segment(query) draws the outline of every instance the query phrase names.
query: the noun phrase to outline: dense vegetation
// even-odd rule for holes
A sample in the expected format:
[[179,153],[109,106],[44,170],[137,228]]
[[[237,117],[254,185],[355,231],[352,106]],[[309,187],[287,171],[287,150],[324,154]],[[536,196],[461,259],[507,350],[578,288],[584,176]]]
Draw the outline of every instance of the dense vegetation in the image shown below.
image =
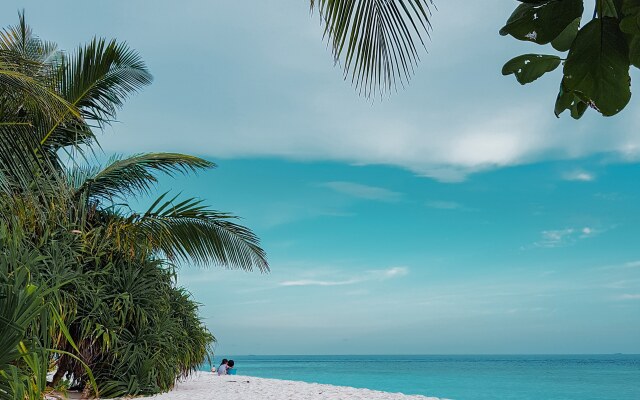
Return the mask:
[[152,195],[159,173],[174,176],[214,167],[213,163],[197,157],[172,153],[154,153],[112,158],[103,166],[96,165],[97,133],[113,121],[127,97],[150,83],[152,78],[140,57],[123,43],[96,39],[68,54],[33,35],[22,16],[18,25],[0,32],[0,399],[40,398],[51,389],[75,385],[90,395],[113,396],[150,394],[171,389],[176,379],[189,374],[206,359],[213,336],[198,317],[198,305],[185,290],[176,286],[175,269],[180,262],[268,271],[267,261],[254,233],[235,223],[232,215],[211,210],[195,198],[180,199],[165,193],[159,196],[145,212],[136,212],[126,204],[134,197]]

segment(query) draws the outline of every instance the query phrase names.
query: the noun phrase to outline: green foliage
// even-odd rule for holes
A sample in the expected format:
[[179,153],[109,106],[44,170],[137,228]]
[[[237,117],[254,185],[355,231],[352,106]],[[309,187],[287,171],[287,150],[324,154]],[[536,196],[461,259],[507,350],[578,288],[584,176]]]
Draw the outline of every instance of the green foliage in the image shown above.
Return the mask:
[[132,156],[125,159],[121,157],[113,157],[105,168],[74,168],[69,175],[70,184],[74,186],[77,194],[103,200],[110,201],[114,199],[124,199],[128,196],[148,195],[158,181],[153,172],[160,172],[173,177],[175,173],[184,173],[195,172],[200,169],[213,168],[215,164],[197,157],[174,153],[149,153]]
[[504,36],[508,34],[519,40],[529,41],[540,44],[546,44],[557,38],[574,20],[581,17],[583,10],[582,0],[551,0],[545,1],[526,2],[518,6],[507,21],[505,26],[500,30],[500,34]]
[[514,74],[519,83],[524,84],[532,82],[542,76],[544,73],[552,71],[560,65],[561,59],[556,56],[529,54],[515,57],[504,65],[502,71],[502,75]]
[[204,362],[207,355],[207,345],[214,339],[197,316],[197,307],[188,293],[174,287],[172,273],[153,263],[146,263],[131,265],[120,265],[103,278],[102,286],[107,297],[112,296],[115,300],[109,308],[110,314],[104,313],[98,323],[111,328],[115,340],[110,345],[110,351],[98,353],[93,364],[98,373],[101,395],[109,397],[151,394],[171,389],[177,377],[186,376],[196,366]]
[[620,28],[629,44],[629,55],[631,64],[640,69],[640,0],[627,0],[622,4],[621,11],[621,17]]
[[579,31],[565,63],[563,83],[568,92],[579,93],[586,102],[606,116],[616,115],[629,101],[631,96],[630,87],[628,48],[615,18],[606,17],[589,22]]
[[563,75],[554,110],[557,117],[567,109],[576,120],[590,107],[606,116],[612,116],[623,110],[631,99],[629,66],[640,67],[640,0],[596,0],[593,18],[581,27],[583,0],[538,0],[521,2],[500,31],[501,35],[510,35],[519,40],[530,41],[543,45],[550,43],[555,50],[568,53],[565,58],[554,55],[526,55],[517,57],[507,62],[503,68],[503,75],[514,74],[521,84],[529,83],[557,67],[556,60],[564,60]]
[[[53,338],[57,336],[65,340],[77,353],[78,349],[51,299],[59,287],[43,280],[38,281],[39,271],[45,269],[48,263],[55,260],[55,255],[42,253],[34,248],[20,229],[15,226],[10,235],[6,225],[0,223],[0,245],[3,251],[0,255],[0,329],[0,399],[40,398],[47,390],[47,374],[51,357],[60,351],[51,348]],[[73,354],[67,353],[70,357],[77,359],[83,367],[92,386],[97,389],[93,376],[87,366]]]
[[558,51],[563,52],[568,51],[571,47],[576,37],[580,27],[581,17],[578,17],[574,20],[554,39],[551,42],[552,47]]
[[[20,24],[0,32],[0,249],[0,363],[0,399],[39,399],[51,388],[60,387],[63,380],[89,394],[109,396],[146,395],[169,390],[178,378],[191,374],[208,356],[214,338],[198,316],[198,305],[184,289],[177,287],[174,271],[179,261],[252,270],[269,271],[265,255],[254,232],[234,222],[238,217],[209,209],[198,199],[160,196],[147,212],[137,213],[126,204],[131,197],[152,194],[159,174],[174,176],[214,167],[213,163],[198,157],[173,153],[152,153],[112,158],[104,168],[91,164],[85,152],[97,146],[96,132],[115,119],[126,98],[151,82],[151,76],[137,53],[121,43],[98,38],[70,53],[62,53],[55,45],[35,37],[21,15]],[[52,382],[46,382],[50,366],[55,372]]]
[[220,265],[235,265],[248,270],[255,266],[264,272],[268,270],[264,252],[259,246],[258,238],[249,229],[233,222],[238,217],[210,209],[202,204],[202,200],[191,198],[177,202],[177,196],[165,201],[166,193],[164,193],[152,204],[147,212],[141,215],[134,214],[125,219],[114,217],[123,232],[131,234],[122,238],[127,243],[145,243],[149,250],[160,252],[172,261],[190,260],[198,264],[210,262]]
[[[69,318],[69,328],[73,335],[81,337],[80,352],[95,374],[101,396],[114,397],[133,395],[151,394],[171,389],[177,377],[186,376],[206,359],[209,343],[214,339],[199,319],[196,304],[183,289],[176,288],[173,273],[159,260],[145,260],[134,262],[125,256],[105,266],[84,267],[95,269],[84,273],[89,285],[89,290],[73,285],[64,289],[75,294],[83,290],[83,302],[76,305],[73,316]],[[74,386],[84,386],[86,378],[77,359],[63,355],[58,361],[59,378],[66,374]]]
[[28,329],[37,319],[45,308],[43,288],[34,285],[31,281],[29,270],[24,267],[19,267],[13,263],[24,261],[37,262],[34,258],[27,254],[23,258],[13,253],[11,249],[5,248],[0,258],[0,399],[37,398],[44,392],[46,384],[42,379],[42,363],[38,363],[35,359],[43,356],[44,350],[41,343],[37,339],[28,335]]

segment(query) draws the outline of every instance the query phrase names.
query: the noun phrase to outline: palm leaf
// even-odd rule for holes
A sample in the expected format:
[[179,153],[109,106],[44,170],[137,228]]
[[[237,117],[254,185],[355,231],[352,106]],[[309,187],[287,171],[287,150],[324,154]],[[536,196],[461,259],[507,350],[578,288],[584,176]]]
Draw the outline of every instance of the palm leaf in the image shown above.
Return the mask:
[[260,246],[258,237],[249,229],[233,222],[239,217],[209,209],[198,199],[191,198],[178,202],[176,197],[166,200],[166,192],[156,200],[144,215],[133,214],[127,218],[117,218],[117,230],[121,245],[131,248],[137,245],[144,244],[151,251],[161,253],[172,261],[192,261],[200,266],[212,263],[230,268],[238,268],[249,271],[255,268],[262,272],[267,272],[269,268],[265,252]]
[[24,11],[19,13],[19,25],[9,27],[0,31],[0,49],[14,52],[24,59],[32,61],[40,65],[44,69],[55,59],[61,55],[55,42],[44,41],[34,35],[31,27],[26,24]]
[[76,187],[76,193],[84,195],[88,198],[96,198],[110,200],[117,198],[123,199],[129,195],[148,194],[158,181],[154,173],[159,172],[172,176],[176,173],[185,173],[194,172],[200,169],[216,167],[213,163],[198,157],[175,153],[147,153],[132,156],[124,159],[117,157],[112,158],[106,167],[102,170],[92,169],[76,169],[72,171],[69,177],[72,187]]
[[60,168],[59,160],[54,157],[48,157],[41,147],[39,141],[41,137],[39,130],[26,122],[0,122],[0,189],[8,194],[18,190],[22,192],[29,189],[39,188],[42,193],[45,187],[60,181],[60,176],[57,172]]
[[324,32],[331,44],[335,62],[344,61],[344,79],[350,78],[352,83],[366,96],[374,94],[378,91],[382,94],[395,88],[399,81],[402,85],[409,80],[419,59],[418,46],[425,46],[423,36],[428,36],[431,29],[430,18],[434,0],[310,0],[311,9],[317,9],[324,23]]
[[54,43],[43,41],[32,33],[31,29],[26,23],[23,12],[19,14],[20,21],[18,25],[0,30],[0,94],[1,107],[6,115],[8,110],[7,105],[14,101],[14,112],[25,111],[25,100],[29,100],[48,116],[52,121],[69,114],[73,117],[79,117],[80,115],[75,108],[62,99],[55,90],[54,73],[57,66],[56,62],[62,54]]
[[[59,75],[57,83],[62,97],[79,110],[83,120],[92,121],[100,126],[115,119],[117,110],[129,96],[152,82],[152,77],[139,55],[124,43],[119,43],[114,40],[108,42],[104,39],[94,38],[91,42],[79,48],[76,53],[70,56],[63,56],[60,62]],[[87,129],[69,129],[66,118],[60,118],[52,126],[42,142],[52,141],[54,143],[81,141],[87,139]],[[80,132],[84,133],[78,139],[76,135]]]
[[138,53],[129,48],[125,43],[117,43],[114,39],[108,42],[104,39],[95,38],[86,45],[77,49],[76,54],[62,58],[61,71],[60,92],[65,99],[81,110],[84,118],[99,122],[106,122],[114,118],[117,110],[131,94],[151,83],[152,77]]
[[[41,114],[52,120],[59,119],[64,115],[80,117],[79,112],[53,90],[37,79],[22,72],[21,70],[24,63],[19,63],[15,53],[8,52],[0,49],[0,91],[3,95],[1,101],[1,109],[5,115],[11,112],[18,114],[24,107],[24,100],[29,100]],[[10,100],[20,100],[19,105],[11,109],[10,107]]]

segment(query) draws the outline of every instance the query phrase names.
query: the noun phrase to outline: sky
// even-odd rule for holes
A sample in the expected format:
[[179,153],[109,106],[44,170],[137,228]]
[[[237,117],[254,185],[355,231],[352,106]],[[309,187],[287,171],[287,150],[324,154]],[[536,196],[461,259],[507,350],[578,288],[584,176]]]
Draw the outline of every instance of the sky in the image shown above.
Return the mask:
[[640,100],[636,96],[620,115],[605,119],[590,109],[580,121],[552,115],[561,71],[556,71],[525,87],[499,73],[503,63],[518,54],[553,51],[497,35],[517,2],[440,0],[432,17],[433,31],[410,84],[383,98],[361,98],[334,64],[318,19],[305,1],[115,1],[101,2],[6,0],[2,3],[2,25],[14,24],[22,8],[37,34],[70,50],[96,36],[121,39],[139,52],[155,77],[154,84],[129,100],[114,124],[99,138],[105,155],[177,150],[216,161],[218,168],[192,177],[162,180],[158,190],[203,198],[215,209],[232,212],[258,234],[269,256],[270,274],[182,265],[179,280],[201,304],[202,318],[218,339],[215,352],[222,355],[267,354],[411,354],[640,353],[640,116]]

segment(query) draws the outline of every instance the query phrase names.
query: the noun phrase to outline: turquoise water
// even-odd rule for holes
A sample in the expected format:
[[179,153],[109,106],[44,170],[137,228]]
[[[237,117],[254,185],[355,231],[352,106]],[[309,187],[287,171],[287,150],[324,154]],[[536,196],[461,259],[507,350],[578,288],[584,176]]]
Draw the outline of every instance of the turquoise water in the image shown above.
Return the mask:
[[[640,355],[555,355],[481,356],[272,356],[225,356],[234,359],[239,374],[259,377],[295,380],[349,386],[409,394],[418,394],[458,400],[640,400]],[[219,364],[220,358],[216,356],[215,362]]]

